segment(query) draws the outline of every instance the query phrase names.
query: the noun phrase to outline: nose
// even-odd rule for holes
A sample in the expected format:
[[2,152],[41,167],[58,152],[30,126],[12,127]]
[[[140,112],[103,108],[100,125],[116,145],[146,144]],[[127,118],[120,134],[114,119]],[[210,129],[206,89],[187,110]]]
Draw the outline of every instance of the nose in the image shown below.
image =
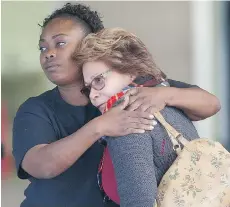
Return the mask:
[[92,102],[96,104],[97,100],[99,96],[99,92],[93,88],[91,88],[89,97]]
[[56,52],[54,50],[50,50],[46,53],[45,58],[48,60],[56,57]]

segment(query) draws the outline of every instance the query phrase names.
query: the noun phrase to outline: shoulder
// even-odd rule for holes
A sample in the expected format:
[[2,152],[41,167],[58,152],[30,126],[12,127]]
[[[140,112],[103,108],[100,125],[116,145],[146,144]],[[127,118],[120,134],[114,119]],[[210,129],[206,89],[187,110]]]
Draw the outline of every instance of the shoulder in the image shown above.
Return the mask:
[[[198,137],[197,131],[191,120],[180,110],[174,107],[165,107],[162,111],[161,109],[161,113],[167,122],[172,126],[186,137],[188,138],[191,137]],[[160,128],[158,128],[158,130],[162,131],[160,130],[163,128],[159,123]],[[157,126],[153,131],[157,130]]]
[[181,110],[174,107],[172,107],[166,106],[165,108],[160,111],[162,115],[163,115],[166,120],[171,121],[176,121],[177,119],[181,119],[190,121],[186,115]]
[[45,92],[38,96],[28,98],[25,102],[20,105],[16,114],[16,118],[17,117],[23,114],[27,113],[34,114],[42,116],[42,114],[46,114],[50,112],[50,104],[54,98],[55,89],[53,89]]
[[183,128],[190,125],[193,125],[191,120],[180,110],[174,107],[167,107],[169,106],[165,107],[162,111],[161,109],[161,113],[165,119],[169,124],[183,127]]

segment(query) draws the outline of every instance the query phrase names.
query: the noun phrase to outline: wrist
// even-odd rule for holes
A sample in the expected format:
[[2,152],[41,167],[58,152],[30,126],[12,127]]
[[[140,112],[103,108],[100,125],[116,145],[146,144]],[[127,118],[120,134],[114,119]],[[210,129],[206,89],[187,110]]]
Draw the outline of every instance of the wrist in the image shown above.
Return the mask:
[[177,100],[176,98],[179,91],[179,88],[171,87],[167,87],[165,102],[167,106],[172,106],[176,107],[176,100]]
[[96,118],[95,118],[88,123],[91,125],[91,129],[90,129],[93,133],[95,137],[96,140],[100,139],[101,137],[105,135],[105,133],[102,122],[102,117],[100,116]]

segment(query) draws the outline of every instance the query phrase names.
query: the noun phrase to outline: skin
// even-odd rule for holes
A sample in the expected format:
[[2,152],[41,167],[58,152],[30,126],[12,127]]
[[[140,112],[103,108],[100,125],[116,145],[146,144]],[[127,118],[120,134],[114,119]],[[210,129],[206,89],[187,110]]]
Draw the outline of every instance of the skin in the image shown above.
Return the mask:
[[[87,98],[80,93],[80,89],[82,86],[82,82],[80,78],[80,74],[76,67],[76,64],[71,57],[76,47],[85,36],[84,32],[80,25],[70,19],[56,18],[51,21],[43,30],[39,40],[40,56],[40,63],[43,70],[49,80],[56,85],[58,85],[59,90],[64,99],[69,103],[73,105],[84,105],[88,102]],[[74,92],[75,90],[76,96],[71,96]]]
[[[93,105],[99,108],[100,111],[103,112],[105,107],[105,104],[110,97],[119,92],[125,87],[129,84],[131,83],[134,78],[134,77],[128,74],[122,74],[112,70],[113,71],[109,72],[105,78],[105,86],[104,88],[100,90],[96,90],[92,87],[90,91],[90,99]],[[110,70],[110,69],[107,65],[102,62],[88,62],[83,65],[83,74],[85,85],[88,86],[95,77],[105,72]]]
[[[90,147],[102,136],[121,136],[133,133],[143,133],[147,130],[151,130],[156,123],[151,114],[154,110],[161,108],[168,104],[187,110],[189,116],[197,117],[196,114],[199,114],[199,119],[208,117],[216,113],[219,109],[218,100],[216,97],[201,89],[178,89],[174,88],[167,91],[144,88],[140,90],[131,90],[128,95],[131,95],[122,104],[114,108],[105,114],[92,120],[76,132],[58,141],[48,144],[37,145],[29,150],[26,154],[22,162],[22,168],[31,175],[36,178],[49,179],[57,176],[65,171]],[[71,57],[73,52],[84,36],[83,28],[76,21],[69,18],[56,18],[49,22],[42,32],[39,43],[41,49],[40,62],[43,70],[50,81],[57,85],[62,98],[68,103],[77,106],[88,104],[88,99],[80,93],[84,81],[80,79],[80,74],[76,66]],[[190,102],[184,99],[191,97],[198,97]],[[124,110],[124,108],[129,105],[129,110]]]

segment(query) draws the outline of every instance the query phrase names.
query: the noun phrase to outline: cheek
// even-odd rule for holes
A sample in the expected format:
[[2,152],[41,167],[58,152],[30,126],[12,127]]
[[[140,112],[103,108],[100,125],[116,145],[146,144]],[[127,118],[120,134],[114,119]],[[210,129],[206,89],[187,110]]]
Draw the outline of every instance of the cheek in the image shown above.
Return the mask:
[[[104,103],[108,101],[110,98],[110,97],[114,95],[113,90],[112,92],[111,88],[107,87],[104,87],[103,89],[99,91],[93,91],[95,92],[91,93],[91,97],[90,98],[92,102],[97,102],[95,103],[96,105],[99,104]],[[98,98],[95,98],[96,97]]]
[[44,67],[44,65],[46,61],[46,57],[45,53],[40,53],[40,62],[41,68],[43,71],[43,72],[47,73],[47,72]]
[[113,93],[115,92],[111,89],[112,88],[106,87],[104,89],[100,91],[100,96],[102,99],[106,99],[107,100],[117,92]]
[[63,64],[69,72],[69,75],[77,74],[79,73],[79,69],[78,69],[76,61],[74,61],[74,59],[72,57],[72,53],[67,54],[65,53],[64,52],[62,56],[62,53],[59,53],[59,58],[62,59],[63,63]]
[[74,61],[72,57],[72,53],[71,53],[67,50],[60,50],[57,55],[58,60],[59,59],[62,59],[64,63],[65,62],[67,64],[73,64]]
[[45,61],[45,57],[43,53],[40,53],[40,61],[41,67],[43,65]]
[[74,47],[73,47],[69,45],[68,46],[66,45],[65,47],[59,48],[58,47],[56,55],[57,59],[63,59],[61,60],[65,61],[66,64],[73,64],[73,62],[75,62],[73,59]]
[[106,95],[109,97],[110,97],[116,94],[117,93],[118,93],[123,89],[123,85],[121,84],[119,80],[114,79],[106,82],[106,87],[103,89],[106,91]]

